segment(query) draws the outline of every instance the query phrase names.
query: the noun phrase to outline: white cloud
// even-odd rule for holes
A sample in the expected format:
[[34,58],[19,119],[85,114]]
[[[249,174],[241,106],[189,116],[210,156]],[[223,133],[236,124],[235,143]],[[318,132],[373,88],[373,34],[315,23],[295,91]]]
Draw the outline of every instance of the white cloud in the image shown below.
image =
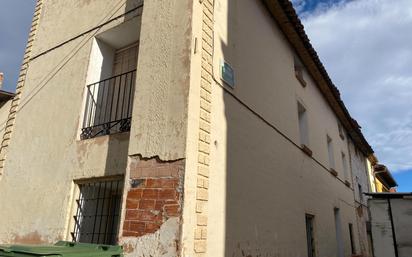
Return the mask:
[[305,4],[305,0],[291,0],[292,3],[297,12],[300,13],[302,12],[304,8],[306,3]]
[[377,154],[379,160],[394,171],[412,169],[412,32],[412,1],[408,0],[389,1],[385,0],[358,0],[334,5],[326,9],[319,9],[311,13],[305,13],[303,20],[308,35],[333,80],[340,90],[343,98],[352,115],[362,125],[364,133]]

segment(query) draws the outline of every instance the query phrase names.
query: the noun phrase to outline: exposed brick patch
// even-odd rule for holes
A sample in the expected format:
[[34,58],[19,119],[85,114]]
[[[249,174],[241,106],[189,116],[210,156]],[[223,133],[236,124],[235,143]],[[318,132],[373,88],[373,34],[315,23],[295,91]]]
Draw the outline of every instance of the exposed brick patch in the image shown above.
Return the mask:
[[180,217],[182,204],[181,181],[179,175],[182,175],[184,165],[184,161],[180,160],[172,162],[163,162],[155,158],[151,159],[133,159],[130,165],[130,175],[131,179],[138,179],[138,185],[130,189],[127,195],[126,202],[126,212],[123,227],[123,236],[128,237],[137,237],[156,232],[167,219],[173,217]]

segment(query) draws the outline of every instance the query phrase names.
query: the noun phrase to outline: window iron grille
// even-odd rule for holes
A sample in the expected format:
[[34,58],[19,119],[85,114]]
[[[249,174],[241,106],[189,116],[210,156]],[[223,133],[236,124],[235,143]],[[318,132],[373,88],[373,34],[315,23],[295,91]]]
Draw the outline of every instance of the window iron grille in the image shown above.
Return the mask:
[[135,84],[136,70],[133,70],[89,85],[87,87],[86,104],[84,114],[83,123],[83,127],[81,131],[81,139],[87,139],[103,135],[107,135],[122,132],[130,131],[134,90]]
[[123,185],[122,178],[117,178],[115,179],[100,181],[92,181],[78,184],[80,193],[77,199],[76,198],[77,210],[74,219],[74,228],[71,234],[74,242],[90,243],[114,245],[117,241],[117,235],[120,219],[120,214],[121,200]]

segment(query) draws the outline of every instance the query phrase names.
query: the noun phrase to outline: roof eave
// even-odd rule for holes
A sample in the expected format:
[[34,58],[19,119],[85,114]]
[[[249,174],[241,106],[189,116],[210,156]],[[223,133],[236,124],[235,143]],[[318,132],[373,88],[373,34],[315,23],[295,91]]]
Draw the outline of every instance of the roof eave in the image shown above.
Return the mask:
[[347,131],[349,135],[359,149],[363,152],[365,156],[368,156],[374,152],[362,133],[356,121],[351,116],[342,100],[338,89],[333,83],[319,58],[317,53],[312,46],[303,26],[292,5],[288,0],[263,0],[271,14],[283,33],[294,49],[311,76],[328,103],[337,116],[340,121]]
[[14,98],[15,97],[15,93],[10,92],[2,90],[0,90],[0,101],[2,102],[6,102]]

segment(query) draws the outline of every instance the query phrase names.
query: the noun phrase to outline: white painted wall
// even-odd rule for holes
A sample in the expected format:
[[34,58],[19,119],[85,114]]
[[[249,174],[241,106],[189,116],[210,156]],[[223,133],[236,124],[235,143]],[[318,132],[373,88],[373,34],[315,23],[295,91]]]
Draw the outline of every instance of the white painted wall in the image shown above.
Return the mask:
[[[260,2],[252,1],[217,0],[215,4],[214,76],[216,82],[213,88],[212,107],[212,140],[209,209],[208,242],[208,256],[215,256],[283,256],[287,257],[306,256],[307,252],[306,244],[305,213],[315,215],[315,232],[317,256],[322,257],[338,256],[334,217],[334,208],[340,208],[344,257],[351,254],[348,223],[352,223],[357,230],[352,188],[345,186],[341,151],[349,157],[347,143],[339,137],[337,119],[313,81],[304,70],[303,75],[308,84],[304,89],[294,75],[294,53],[265,7]],[[300,144],[297,101],[304,103],[308,118],[309,146],[317,163],[295,146]],[[220,64],[223,60],[231,64],[235,73],[235,85],[233,89],[224,85],[220,77]],[[326,134],[332,138],[339,180],[327,171],[329,165]],[[287,140],[270,126],[274,126],[290,138]],[[248,107],[257,113],[260,117],[251,112]],[[355,244],[359,239],[355,233]]]

